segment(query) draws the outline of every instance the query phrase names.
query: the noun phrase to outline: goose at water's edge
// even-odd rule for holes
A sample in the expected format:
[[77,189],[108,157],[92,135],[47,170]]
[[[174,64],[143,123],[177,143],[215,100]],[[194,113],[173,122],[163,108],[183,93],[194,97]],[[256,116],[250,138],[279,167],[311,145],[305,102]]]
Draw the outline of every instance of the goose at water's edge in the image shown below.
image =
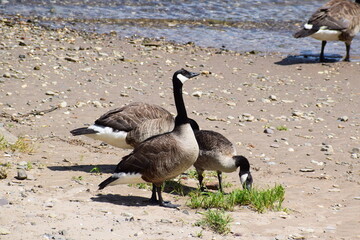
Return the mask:
[[123,184],[145,182],[153,183],[153,190],[150,201],[157,201],[156,192],[158,196],[158,202],[161,206],[170,207],[177,207],[169,203],[164,202],[161,193],[161,187],[163,182],[179,175],[194,164],[199,154],[199,148],[193,131],[190,125],[183,99],[182,92],[182,86],[185,81],[198,75],[197,73],[193,73],[183,69],[174,73],[173,78],[173,84],[174,98],[177,111],[177,115],[175,119],[175,126],[173,131],[159,135],[154,136],[149,138],[134,148],[133,152],[126,156],[120,161],[115,170],[113,175],[99,184],[99,189],[102,189],[109,185]]
[[346,48],[346,55],[343,61],[350,61],[350,47],[353,39],[360,29],[360,0],[354,2],[347,0],[331,0],[316,11],[310,18],[300,31],[296,32],[294,35],[295,38],[300,38],[309,36],[322,41],[322,44],[320,56],[320,62],[325,61],[324,54],[324,49],[327,41],[341,41],[345,42]]

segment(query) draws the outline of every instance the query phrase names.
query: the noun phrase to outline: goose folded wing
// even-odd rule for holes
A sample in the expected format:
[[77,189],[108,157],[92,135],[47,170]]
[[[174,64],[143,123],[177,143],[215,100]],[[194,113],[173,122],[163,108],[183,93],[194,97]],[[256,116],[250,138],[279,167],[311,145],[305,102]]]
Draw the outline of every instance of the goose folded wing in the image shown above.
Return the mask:
[[330,30],[338,30],[340,31],[345,29],[349,27],[350,23],[349,20],[345,19],[342,15],[343,15],[342,6],[340,5],[336,5],[328,7],[323,7],[316,11],[309,20],[308,23],[309,24],[313,25],[313,29],[320,29],[321,27],[325,27]]

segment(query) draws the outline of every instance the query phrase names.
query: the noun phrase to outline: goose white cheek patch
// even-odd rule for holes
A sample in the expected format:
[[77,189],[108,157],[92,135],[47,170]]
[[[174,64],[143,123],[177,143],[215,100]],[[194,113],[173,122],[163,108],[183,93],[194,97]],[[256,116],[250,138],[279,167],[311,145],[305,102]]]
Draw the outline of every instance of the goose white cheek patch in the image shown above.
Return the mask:
[[240,178],[241,184],[244,184],[246,181],[248,177],[248,174],[243,174],[243,176],[242,174]]
[[177,77],[183,84],[190,78],[188,78],[181,74],[178,74]]

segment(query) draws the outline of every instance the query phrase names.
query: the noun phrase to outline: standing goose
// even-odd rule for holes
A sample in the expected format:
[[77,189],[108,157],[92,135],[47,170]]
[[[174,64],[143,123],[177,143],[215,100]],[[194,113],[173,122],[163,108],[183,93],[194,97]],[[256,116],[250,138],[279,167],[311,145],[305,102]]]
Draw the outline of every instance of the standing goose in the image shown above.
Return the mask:
[[194,131],[196,139],[198,143],[200,151],[199,156],[194,165],[198,174],[198,178],[200,187],[202,191],[204,191],[203,180],[203,172],[206,170],[213,171],[217,171],[219,186],[220,191],[223,192],[222,183],[222,172],[233,172],[240,167],[239,173],[240,181],[244,189],[251,190],[253,180],[250,171],[250,165],[248,159],[243,156],[236,155],[236,150],[232,143],[225,137],[221,134],[217,132],[208,130],[199,130],[199,126],[195,121],[191,119],[191,125]]
[[294,34],[295,39],[309,36],[322,41],[322,44],[320,56],[321,63],[325,60],[324,55],[324,49],[327,41],[341,41],[345,42],[346,48],[346,55],[343,61],[350,61],[350,47],[352,40],[359,31],[360,29],[360,0],[353,2],[346,0],[331,0],[317,10],[303,27],[304,28]]
[[175,119],[175,126],[173,131],[152,137],[139,144],[130,154],[124,157],[117,166],[113,175],[99,184],[99,189],[102,189],[109,185],[126,184],[133,183],[148,182],[153,183],[153,191],[150,201],[156,201],[156,191],[158,196],[158,202],[161,206],[170,207],[176,207],[176,205],[164,202],[161,193],[161,187],[164,181],[176,177],[194,164],[199,154],[199,148],[192,129],[190,125],[185,106],[183,101],[182,90],[183,82],[200,74],[185,71],[187,70],[182,69],[174,73],[173,78],[173,88],[175,103],[177,111],[177,115]]
[[88,127],[79,128],[69,131],[75,136],[80,135],[84,135],[93,139],[102,141],[119,148],[130,149],[136,147],[139,143],[152,136],[171,131],[174,127],[174,119],[170,112],[157,105],[140,102],[134,102],[120,108],[109,111],[96,120],[94,124]]

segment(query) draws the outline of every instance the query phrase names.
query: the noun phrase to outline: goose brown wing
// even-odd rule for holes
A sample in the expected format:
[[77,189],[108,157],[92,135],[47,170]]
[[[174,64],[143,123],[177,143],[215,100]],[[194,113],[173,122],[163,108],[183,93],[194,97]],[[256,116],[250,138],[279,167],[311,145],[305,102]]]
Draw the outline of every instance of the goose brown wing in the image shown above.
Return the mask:
[[350,23],[348,19],[346,19],[345,15],[346,9],[350,6],[347,6],[346,1],[330,1],[329,3],[324,5],[324,6],[319,8],[310,18],[308,22],[308,24],[309,24],[313,25],[313,29],[316,30],[320,29],[320,27],[326,26],[328,29],[333,30],[341,30],[345,29],[350,26],[349,25]]
[[114,109],[106,113],[96,120],[94,124],[111,127],[116,130],[127,131],[127,132],[133,130],[137,126],[143,122],[149,119],[160,119],[172,115],[168,111],[159,106],[143,103],[136,102],[120,108]]
[[176,140],[169,134],[164,134],[157,137],[151,138],[142,143],[134,149],[132,153],[124,157],[117,166],[115,172],[136,173],[142,174],[142,178],[146,181],[151,182],[161,182],[167,177],[170,172],[174,171],[176,163],[175,159],[179,156]]
[[232,155],[234,152],[234,147],[232,143],[225,137],[221,134],[220,133],[208,130],[203,130],[195,132],[196,141],[197,139],[199,146],[200,150],[205,151],[215,151],[215,150],[222,153],[226,155]]

